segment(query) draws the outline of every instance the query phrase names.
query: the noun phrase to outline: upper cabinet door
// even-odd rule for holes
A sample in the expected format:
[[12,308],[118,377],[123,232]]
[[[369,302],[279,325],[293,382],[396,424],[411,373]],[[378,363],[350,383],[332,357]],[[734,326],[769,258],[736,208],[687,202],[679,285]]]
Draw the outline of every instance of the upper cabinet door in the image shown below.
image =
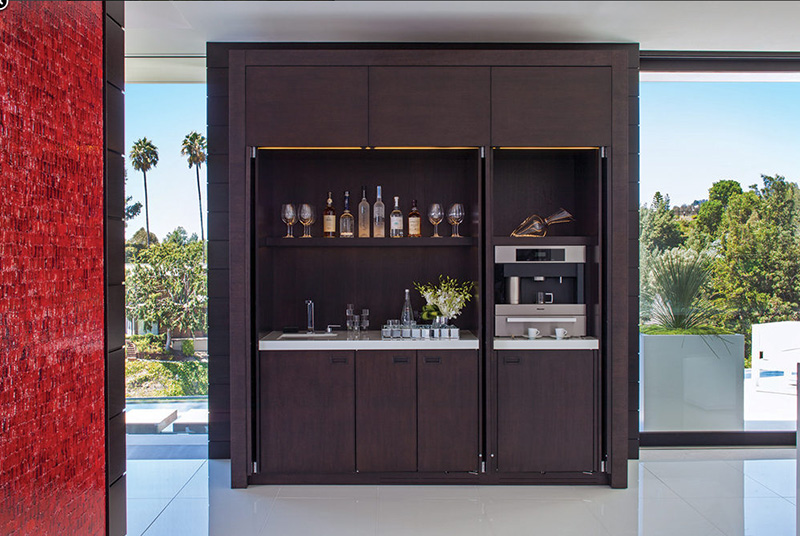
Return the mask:
[[611,134],[612,81],[610,67],[492,67],[492,146],[610,146]]
[[490,124],[489,119],[490,71],[488,67],[371,67],[369,77],[369,142],[371,146],[480,146],[488,144]]
[[313,66],[309,67],[248,67],[246,78],[246,144],[256,146],[359,147],[367,145],[368,120],[367,115],[367,95],[368,67],[330,67]]

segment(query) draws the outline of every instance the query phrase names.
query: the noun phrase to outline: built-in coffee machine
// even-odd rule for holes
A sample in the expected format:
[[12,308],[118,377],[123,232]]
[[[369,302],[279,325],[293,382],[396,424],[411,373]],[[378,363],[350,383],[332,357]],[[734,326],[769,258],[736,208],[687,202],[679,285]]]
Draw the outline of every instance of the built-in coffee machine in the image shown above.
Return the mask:
[[537,328],[542,336],[553,336],[557,328],[566,329],[569,337],[586,335],[586,287],[585,282],[586,246],[495,246],[495,337],[526,336],[529,328]]

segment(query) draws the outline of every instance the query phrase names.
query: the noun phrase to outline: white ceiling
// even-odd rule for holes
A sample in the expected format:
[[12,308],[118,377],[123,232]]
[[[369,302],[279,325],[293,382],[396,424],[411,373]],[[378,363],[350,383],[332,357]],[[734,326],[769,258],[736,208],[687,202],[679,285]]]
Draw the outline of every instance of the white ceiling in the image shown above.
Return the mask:
[[644,50],[788,51],[800,51],[800,2],[792,1],[355,1],[126,1],[126,77],[128,82],[201,82],[205,80],[204,55],[207,41],[301,42],[635,42]]

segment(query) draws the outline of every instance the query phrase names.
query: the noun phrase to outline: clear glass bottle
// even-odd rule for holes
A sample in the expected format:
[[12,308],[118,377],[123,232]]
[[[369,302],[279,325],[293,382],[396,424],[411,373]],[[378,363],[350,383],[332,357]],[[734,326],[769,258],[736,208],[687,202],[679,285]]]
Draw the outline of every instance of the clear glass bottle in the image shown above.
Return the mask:
[[370,205],[366,198],[366,187],[362,187],[362,199],[358,205],[358,238],[370,238]]
[[403,227],[404,227],[403,222],[404,218],[399,206],[399,196],[394,196],[394,208],[390,215],[390,238],[400,238],[404,236]]
[[377,186],[377,198],[373,208],[373,237],[378,238],[385,238],[385,206],[382,200],[382,195],[381,186]]
[[345,191],[344,211],[340,218],[340,238],[354,238],[354,234],[355,220],[349,208],[350,200],[350,196],[349,191]]
[[412,202],[412,207],[408,215],[408,237],[421,237],[421,216],[418,210],[417,205],[417,201],[415,198]]
[[330,238],[334,238],[336,235],[336,212],[333,206],[332,192],[328,191],[327,205],[323,212],[323,237]]
[[410,326],[413,324],[414,320],[410,297],[410,293],[409,289],[405,289],[405,299],[404,304],[402,308],[401,315],[401,324],[404,326]]

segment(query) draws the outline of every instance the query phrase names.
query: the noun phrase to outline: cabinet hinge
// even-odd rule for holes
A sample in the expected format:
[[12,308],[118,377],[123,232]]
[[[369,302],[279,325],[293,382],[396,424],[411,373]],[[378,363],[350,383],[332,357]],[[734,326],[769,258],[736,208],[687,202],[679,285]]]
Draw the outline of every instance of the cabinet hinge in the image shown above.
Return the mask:
[[485,158],[485,147],[481,146],[480,149],[480,156],[481,158]]
[[603,146],[604,147],[600,147],[600,154],[601,158],[606,158],[607,156],[607,147]]
[[253,464],[253,473],[258,473],[257,462],[254,461]]
[[601,461],[600,466],[600,472],[605,472],[605,461]]
[[487,473],[486,472],[486,463],[487,462],[483,461],[481,463],[481,468],[480,472],[483,474]]
[[254,145],[252,148],[251,146],[251,158],[256,158],[257,149]]

